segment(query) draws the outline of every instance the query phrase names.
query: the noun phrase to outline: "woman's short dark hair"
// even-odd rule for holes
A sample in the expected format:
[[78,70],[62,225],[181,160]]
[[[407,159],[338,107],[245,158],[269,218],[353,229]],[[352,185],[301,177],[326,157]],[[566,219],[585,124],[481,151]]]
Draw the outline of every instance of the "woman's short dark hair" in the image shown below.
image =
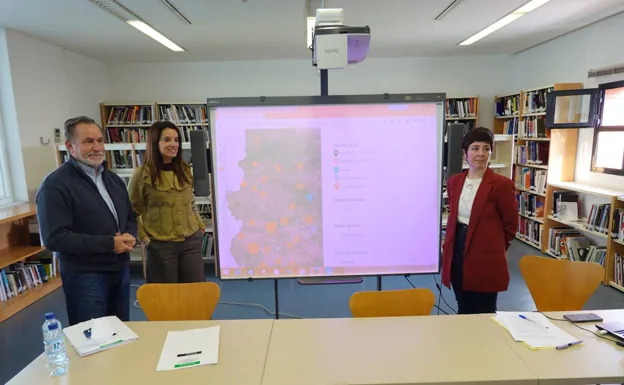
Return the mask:
[[466,133],[463,137],[462,144],[462,148],[465,153],[471,144],[475,142],[484,142],[489,144],[491,149],[494,150],[494,136],[491,130],[487,128],[483,127],[476,127]]

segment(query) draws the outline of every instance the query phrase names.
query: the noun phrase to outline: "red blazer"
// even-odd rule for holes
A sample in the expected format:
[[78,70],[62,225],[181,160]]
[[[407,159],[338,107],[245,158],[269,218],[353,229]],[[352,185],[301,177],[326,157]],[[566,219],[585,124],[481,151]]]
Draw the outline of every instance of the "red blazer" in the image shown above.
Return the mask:
[[[465,247],[463,277],[463,289],[468,291],[483,292],[499,292],[507,290],[510,279],[506,257],[506,253],[517,231],[518,219],[515,185],[509,178],[497,174],[488,168],[485,173],[477,191],[471,211]],[[442,283],[451,289],[451,267],[460,195],[467,175],[467,171],[450,177],[447,186],[447,190],[450,209],[443,252],[442,271]]]

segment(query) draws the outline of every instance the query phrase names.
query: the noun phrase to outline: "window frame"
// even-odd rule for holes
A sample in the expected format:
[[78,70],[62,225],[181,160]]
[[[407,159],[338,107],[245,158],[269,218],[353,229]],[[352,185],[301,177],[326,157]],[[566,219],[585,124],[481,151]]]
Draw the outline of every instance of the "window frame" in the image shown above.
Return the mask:
[[8,206],[14,203],[14,199],[10,175],[9,160],[7,154],[7,149],[2,122],[0,116],[0,148],[1,152],[0,157],[0,184],[1,182],[4,190],[4,196],[0,196],[0,207]]
[[605,94],[606,90],[618,88],[624,88],[624,80],[615,81],[613,82],[605,83],[598,85],[599,95],[598,118],[594,127],[591,162],[591,172],[598,173],[620,176],[624,176],[624,154],[622,157],[622,168],[620,169],[605,168],[596,166],[596,162],[598,146],[598,137],[601,132],[624,132],[624,123],[619,126],[602,126],[602,119],[604,107]]

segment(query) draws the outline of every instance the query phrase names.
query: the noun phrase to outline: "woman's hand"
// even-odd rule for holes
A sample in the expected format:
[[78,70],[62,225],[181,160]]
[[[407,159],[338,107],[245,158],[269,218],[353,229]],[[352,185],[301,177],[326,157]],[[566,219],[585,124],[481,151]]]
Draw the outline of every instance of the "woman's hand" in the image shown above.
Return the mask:
[[149,245],[150,241],[149,237],[145,237],[141,242],[144,247],[147,247]]

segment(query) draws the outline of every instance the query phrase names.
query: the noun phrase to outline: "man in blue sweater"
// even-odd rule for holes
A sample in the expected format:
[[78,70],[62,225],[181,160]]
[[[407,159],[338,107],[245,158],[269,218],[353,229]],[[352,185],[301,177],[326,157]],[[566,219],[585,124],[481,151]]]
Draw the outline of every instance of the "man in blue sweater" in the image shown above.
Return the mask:
[[60,258],[62,283],[70,325],[108,315],[115,315],[123,321],[129,321],[129,293],[130,289],[129,254],[136,242],[137,230],[137,219],[131,205],[125,184],[120,177],[107,169],[104,157],[104,137],[101,129],[93,119],[81,116],[66,121],[64,126],[67,151],[71,155],[70,159],[44,179],[37,194],[36,201],[41,238],[46,248],[59,254]]

